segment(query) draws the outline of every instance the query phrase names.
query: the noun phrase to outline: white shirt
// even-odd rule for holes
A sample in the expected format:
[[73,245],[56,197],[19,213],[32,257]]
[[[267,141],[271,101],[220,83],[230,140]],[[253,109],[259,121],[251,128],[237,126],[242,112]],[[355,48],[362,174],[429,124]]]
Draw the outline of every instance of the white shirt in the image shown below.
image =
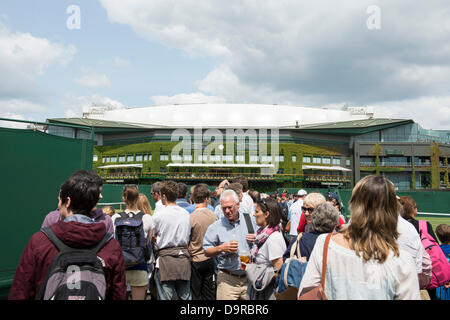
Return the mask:
[[298,199],[295,203],[293,203],[289,210],[290,212],[290,229],[289,234],[295,236],[297,235],[297,228],[299,224],[302,211],[301,207],[303,206],[303,201],[302,199]]
[[244,193],[243,194],[242,200],[240,204],[239,211],[241,213],[252,213],[253,211],[253,205],[254,203],[252,199],[248,194],[248,191]]
[[[142,218],[143,223],[143,227],[145,235],[145,237],[148,237],[148,233],[152,228],[153,230],[153,221],[152,216],[148,214],[144,214]],[[137,212],[133,212],[127,209],[125,211],[129,216],[130,218],[132,214],[133,216],[140,212],[139,209]],[[114,225],[115,220],[118,218],[120,218],[120,214],[118,212],[111,217],[113,224]],[[115,225],[114,227],[114,232],[115,230]]]
[[422,249],[423,247],[418,233],[414,226],[399,215],[398,220],[397,226],[397,230],[399,234],[397,241],[399,248],[404,250],[408,252],[412,257],[415,262],[417,274],[422,273]]
[[256,264],[263,264],[272,265],[272,261],[276,259],[281,258],[286,250],[286,245],[285,241],[281,232],[273,232],[266,240],[259,250],[256,256]]
[[[415,263],[408,252],[400,248],[400,253],[399,257],[395,257],[391,251],[387,260],[382,264],[372,259],[365,263],[363,258],[356,255],[355,251],[340,246],[331,239],[329,244],[325,284],[324,292],[328,299],[333,300],[421,300],[420,292]],[[305,288],[316,286],[321,282],[321,276],[323,253],[323,249],[326,233],[318,237],[314,248],[312,252],[299,288],[299,293]]]
[[157,240],[157,245],[159,249],[170,247],[187,246],[190,238],[190,217],[188,211],[176,205],[170,205],[163,208],[158,214],[153,216],[153,235],[158,235]]
[[161,211],[161,209],[165,208],[165,207],[162,202],[163,201],[159,200],[155,203],[155,207],[154,214],[155,214],[160,211]]

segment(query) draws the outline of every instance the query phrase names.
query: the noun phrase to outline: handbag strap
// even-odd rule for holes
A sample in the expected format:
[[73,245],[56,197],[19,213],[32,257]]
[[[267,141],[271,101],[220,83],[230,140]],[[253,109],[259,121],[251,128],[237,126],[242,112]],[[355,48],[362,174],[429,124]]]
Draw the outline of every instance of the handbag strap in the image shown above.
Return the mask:
[[325,282],[326,272],[327,258],[329,242],[332,235],[332,233],[329,233],[326,238],[325,241],[323,251],[322,273],[321,282],[322,288],[325,289]]

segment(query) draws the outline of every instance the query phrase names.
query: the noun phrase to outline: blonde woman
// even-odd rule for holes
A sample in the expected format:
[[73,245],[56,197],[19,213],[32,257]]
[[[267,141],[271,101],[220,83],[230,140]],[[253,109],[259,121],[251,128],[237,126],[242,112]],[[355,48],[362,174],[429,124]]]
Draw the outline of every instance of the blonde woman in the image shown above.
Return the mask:
[[141,193],[139,193],[138,199],[137,206],[139,210],[140,211],[146,214],[153,215],[153,214],[150,203],[146,195]]
[[[399,235],[397,231],[398,205],[394,188],[392,183],[384,177],[379,175],[370,175],[359,181],[353,190],[349,205],[352,217],[352,222],[346,230],[340,233],[333,234],[329,243],[324,290],[328,299],[339,300],[370,300],[421,299],[415,264],[410,254],[397,246],[397,239]],[[299,296],[303,289],[318,286],[321,280],[322,258],[326,233],[319,236],[314,247],[299,289]]]

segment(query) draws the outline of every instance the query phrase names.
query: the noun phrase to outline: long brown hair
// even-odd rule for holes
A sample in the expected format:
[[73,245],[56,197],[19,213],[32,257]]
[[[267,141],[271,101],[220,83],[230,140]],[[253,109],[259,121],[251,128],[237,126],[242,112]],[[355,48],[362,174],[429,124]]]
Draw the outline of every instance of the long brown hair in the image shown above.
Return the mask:
[[349,202],[349,208],[351,212],[351,224],[344,233],[345,238],[350,241],[350,246],[359,257],[361,253],[363,258],[366,262],[372,258],[381,263],[385,262],[388,257],[390,250],[393,250],[395,255],[399,256],[399,250],[396,240],[399,235],[397,231],[398,211],[398,204],[393,183],[386,178],[380,175],[370,175],[365,177],[357,183],[353,190],[351,198]]
[[150,203],[146,195],[141,193],[139,193],[137,204],[138,209],[143,213],[152,215],[153,214]]

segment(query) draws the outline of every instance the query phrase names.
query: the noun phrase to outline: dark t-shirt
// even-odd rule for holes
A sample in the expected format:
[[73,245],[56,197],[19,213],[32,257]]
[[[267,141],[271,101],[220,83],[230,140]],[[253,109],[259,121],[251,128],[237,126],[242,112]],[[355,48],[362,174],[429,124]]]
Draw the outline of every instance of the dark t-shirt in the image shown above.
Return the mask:
[[[430,235],[434,238],[437,243],[439,243],[436,236],[434,232],[431,224],[427,221],[427,230]],[[407,219],[407,221],[411,223],[415,228],[418,233],[419,233],[419,221],[416,220],[412,218]]]

